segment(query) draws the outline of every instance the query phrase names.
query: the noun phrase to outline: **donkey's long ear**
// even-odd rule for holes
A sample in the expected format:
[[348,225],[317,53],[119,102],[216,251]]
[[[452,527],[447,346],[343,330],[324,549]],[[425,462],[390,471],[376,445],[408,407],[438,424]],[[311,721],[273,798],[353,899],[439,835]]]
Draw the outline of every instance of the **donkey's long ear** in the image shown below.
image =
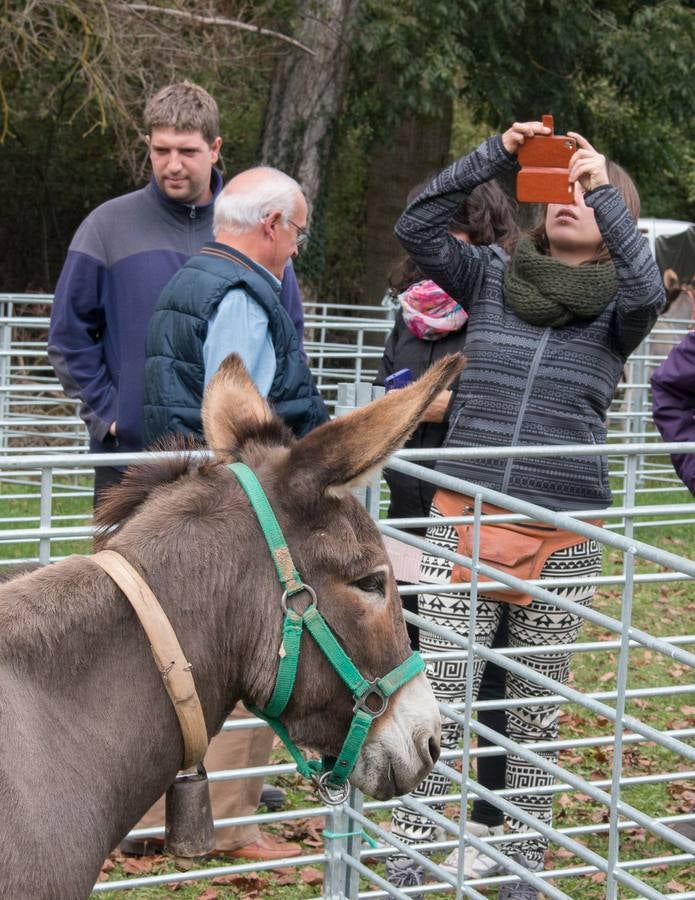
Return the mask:
[[219,460],[228,461],[232,456],[231,450],[243,442],[243,438],[246,433],[257,430],[263,424],[271,421],[272,417],[269,407],[257,389],[238,354],[230,354],[224,360],[206,388],[202,410],[203,425],[206,442]]
[[458,353],[444,357],[411,386],[388,393],[383,397],[349,414],[335,419],[314,430],[292,447],[288,461],[288,477],[299,482],[306,494],[316,490],[342,494],[357,486],[368,482],[373,472],[394,452],[401,447],[419,423],[425,410],[439,392],[448,386],[464,367],[466,361]]

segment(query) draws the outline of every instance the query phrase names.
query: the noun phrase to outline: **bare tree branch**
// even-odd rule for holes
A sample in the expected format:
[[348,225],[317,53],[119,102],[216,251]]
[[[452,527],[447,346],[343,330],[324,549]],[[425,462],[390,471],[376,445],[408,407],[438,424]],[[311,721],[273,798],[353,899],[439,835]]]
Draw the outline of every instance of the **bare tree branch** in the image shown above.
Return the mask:
[[142,12],[153,12],[182,18],[202,24],[228,26],[284,41],[315,57],[316,52],[308,46],[289,36],[277,31],[231,19],[215,16],[205,16],[182,10],[160,7],[142,3],[120,4],[121,8],[127,11]]

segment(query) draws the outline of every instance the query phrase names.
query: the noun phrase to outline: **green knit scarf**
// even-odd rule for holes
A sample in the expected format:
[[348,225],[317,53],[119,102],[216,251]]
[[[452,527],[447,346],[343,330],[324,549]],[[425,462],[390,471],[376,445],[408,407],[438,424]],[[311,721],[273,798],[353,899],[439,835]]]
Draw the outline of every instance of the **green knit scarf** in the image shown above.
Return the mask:
[[531,238],[527,236],[520,240],[504,275],[504,293],[507,303],[522,320],[537,326],[561,327],[576,319],[591,319],[600,314],[612,299],[617,289],[617,281],[614,266],[611,262],[576,266],[570,266],[539,252]]

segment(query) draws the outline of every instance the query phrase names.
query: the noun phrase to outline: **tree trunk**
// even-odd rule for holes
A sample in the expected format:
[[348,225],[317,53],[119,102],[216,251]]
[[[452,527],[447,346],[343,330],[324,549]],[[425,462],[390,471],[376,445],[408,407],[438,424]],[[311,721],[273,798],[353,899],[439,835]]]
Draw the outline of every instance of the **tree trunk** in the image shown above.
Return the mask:
[[301,24],[295,37],[316,52],[313,56],[299,50],[291,50],[276,68],[265,116],[261,156],[264,162],[276,166],[296,178],[301,183],[310,206],[316,212],[311,222],[313,227],[324,179],[325,168],[329,159],[334,127],[339,114],[346,81],[350,40],[360,0],[302,0],[299,4]]
[[411,189],[421,182],[427,180],[445,167],[449,159],[452,121],[452,102],[448,99],[442,99],[442,115],[436,118],[423,115],[409,116],[395,132],[389,142],[375,148],[368,178],[364,270],[364,296],[367,303],[378,304],[384,294],[389,270],[404,253],[393,234],[394,225],[406,205],[406,198]]

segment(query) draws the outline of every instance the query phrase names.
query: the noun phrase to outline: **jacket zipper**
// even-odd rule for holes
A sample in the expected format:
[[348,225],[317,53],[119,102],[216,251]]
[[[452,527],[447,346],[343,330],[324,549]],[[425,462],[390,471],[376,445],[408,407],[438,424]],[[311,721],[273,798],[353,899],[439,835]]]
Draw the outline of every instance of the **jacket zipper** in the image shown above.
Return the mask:
[[[529,371],[527,382],[521,402],[512,439],[511,446],[517,446],[529,397],[540,363],[543,352],[550,336],[550,328],[546,328],[535,353]],[[500,489],[502,493],[508,492],[508,489],[514,458],[510,457],[506,463],[502,485]]]
[[195,255],[200,249],[200,243],[196,239],[196,227],[197,211],[195,205],[191,205],[189,213],[189,229],[188,233],[189,241],[189,256]]

